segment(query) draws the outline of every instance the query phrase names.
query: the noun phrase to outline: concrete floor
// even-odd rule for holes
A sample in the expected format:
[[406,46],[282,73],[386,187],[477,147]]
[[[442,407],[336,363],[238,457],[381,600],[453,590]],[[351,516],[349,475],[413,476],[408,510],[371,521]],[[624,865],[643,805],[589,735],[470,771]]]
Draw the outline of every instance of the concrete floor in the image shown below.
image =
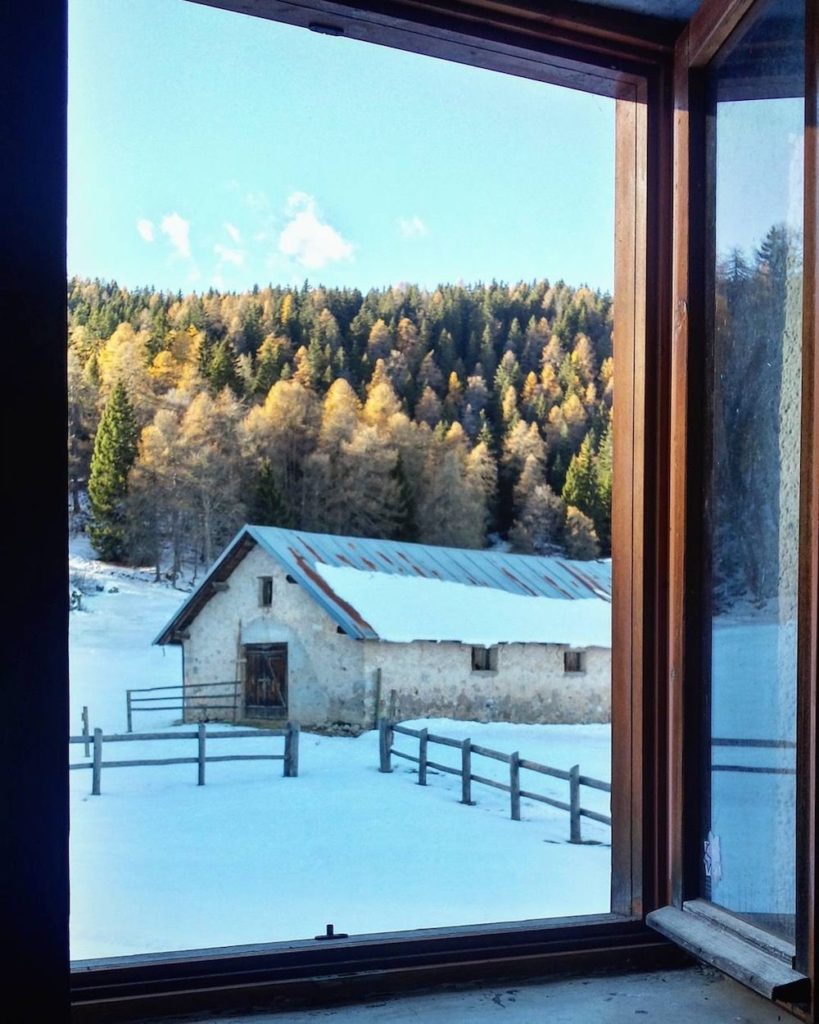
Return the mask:
[[714,970],[695,967],[682,970],[645,974],[621,975],[473,989],[466,991],[445,991],[345,1007],[233,1017],[229,1018],[230,1024],[309,1024],[316,1022],[339,1024],[495,1024],[635,1024],[645,1021],[666,1024],[776,1024],[793,1024],[794,1018]]

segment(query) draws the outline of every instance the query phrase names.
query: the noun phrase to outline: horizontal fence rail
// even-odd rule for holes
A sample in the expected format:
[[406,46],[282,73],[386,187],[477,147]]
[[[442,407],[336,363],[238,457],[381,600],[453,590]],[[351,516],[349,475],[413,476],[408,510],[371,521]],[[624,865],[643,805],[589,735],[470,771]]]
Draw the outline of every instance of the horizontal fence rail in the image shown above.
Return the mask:
[[[205,724],[200,722],[196,730],[176,733],[137,733],[104,735],[100,728],[93,729],[93,754],[91,762],[69,763],[69,770],[91,769],[92,773],[92,795],[101,795],[102,768],[133,767],[179,764],[197,764],[197,785],[205,786],[205,764],[210,763],[236,761],[283,761],[283,777],[297,777],[300,727],[297,722],[289,722],[284,730],[223,730],[207,732]],[[103,761],[103,745],[113,743],[170,741],[197,740],[197,756],[183,757],[130,759]],[[241,754],[207,755],[207,741],[213,739],[242,739],[252,737],[263,739],[284,739],[283,754]],[[88,735],[69,736],[69,744],[88,744]]]
[[[510,813],[512,820],[521,820],[520,802],[522,798],[542,803],[570,814],[570,843],[582,843],[581,821],[583,817],[611,826],[611,817],[581,806],[581,786],[611,794],[611,783],[581,774],[578,764],[567,771],[521,758],[517,752],[508,754],[475,744],[469,739],[459,740],[430,733],[427,728],[416,730],[385,719],[379,719],[379,744],[380,772],[391,773],[393,757],[418,765],[418,785],[426,785],[428,769],[460,777],[462,786],[461,803],[473,806],[472,783],[478,783],[510,794]],[[563,801],[521,788],[520,777],[521,769],[565,781],[569,784],[568,801]],[[509,782],[505,783],[474,772],[472,765],[473,755],[501,762],[509,766]],[[459,749],[461,753],[461,764],[459,768],[429,759],[429,744]],[[394,748],[394,734],[418,738],[418,756]]]
[[[231,680],[222,682],[197,684],[193,687],[185,687],[179,684],[166,686],[135,688],[126,690],[126,709],[127,733],[133,733],[133,714],[138,711],[142,712],[176,710],[183,712],[190,710],[223,710],[232,711],[232,720],[237,721],[240,700],[240,682]],[[208,698],[201,690],[220,688],[228,692],[217,694],[217,699],[223,695],[226,699],[224,703],[213,703],[210,699],[201,704],[196,702],[198,698]],[[143,696],[144,694],[164,692],[162,696]],[[174,702],[177,696],[179,703]]]
[[[791,740],[739,738],[726,738],[720,737],[711,739],[711,747],[720,747],[765,750],[796,750],[796,742]],[[796,767],[757,766],[748,765],[713,763],[713,758],[710,767],[712,772],[721,772],[778,775],[796,775]]]

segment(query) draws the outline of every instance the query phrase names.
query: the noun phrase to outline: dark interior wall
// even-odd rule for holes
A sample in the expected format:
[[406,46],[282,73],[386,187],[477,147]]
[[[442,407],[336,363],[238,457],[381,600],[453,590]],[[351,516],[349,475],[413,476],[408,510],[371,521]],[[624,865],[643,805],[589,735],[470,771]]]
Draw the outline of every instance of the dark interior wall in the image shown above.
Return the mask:
[[2,4],[3,136],[2,266],[0,270],[5,386],[3,400],[3,599],[2,694],[3,822],[2,826],[3,964],[7,980],[2,989],[4,1018],[17,1024],[39,1021],[57,1024],[68,1017],[68,953],[67,780],[65,738],[68,734],[67,649],[65,335],[65,205],[66,9],[64,0],[29,0]]

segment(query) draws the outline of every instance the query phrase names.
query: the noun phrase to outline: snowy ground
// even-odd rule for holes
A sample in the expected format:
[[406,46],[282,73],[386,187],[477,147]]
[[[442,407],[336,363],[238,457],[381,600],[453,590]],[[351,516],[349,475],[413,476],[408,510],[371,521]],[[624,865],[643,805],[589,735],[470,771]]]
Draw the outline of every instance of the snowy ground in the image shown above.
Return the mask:
[[[197,787],[195,765],[111,769],[102,773],[102,796],[91,797],[91,771],[71,771],[71,951],[74,959],[313,937],[329,922],[351,934],[603,912],[609,908],[610,829],[583,819],[585,846],[569,845],[567,814],[523,800],[523,822],[509,820],[508,795],[476,784],[474,808],[460,805],[459,779],[431,771],[427,788],[419,787],[412,765],[396,760],[394,774],[379,774],[377,733],[369,732],[356,739],[302,734],[299,779],[283,779],[280,761],[208,764],[207,785]],[[72,571],[85,575],[93,591],[71,618],[71,733],[79,734],[81,706],[88,705],[91,723],[107,732],[125,732],[125,689],[181,682],[179,652],[150,646],[150,641],[186,595],[140,574],[94,563],[82,539],[72,545]],[[579,763],[584,774],[609,779],[609,730],[607,726],[529,726],[438,721],[426,723],[434,731],[563,768]],[[107,748],[105,759],[195,755],[195,742],[183,739],[156,744],[129,743]],[[259,739],[213,740],[208,753],[280,752],[282,742],[260,731]],[[182,732],[176,712],[137,715],[135,730]],[[522,773],[522,786],[567,800],[566,783]],[[476,758],[472,771],[502,779],[503,764]],[[607,813],[608,795],[584,789],[583,805]],[[430,746],[431,759],[455,765],[456,750]],[[417,753],[417,741],[402,736],[399,748]],[[71,762],[83,761],[82,746],[69,747]]]

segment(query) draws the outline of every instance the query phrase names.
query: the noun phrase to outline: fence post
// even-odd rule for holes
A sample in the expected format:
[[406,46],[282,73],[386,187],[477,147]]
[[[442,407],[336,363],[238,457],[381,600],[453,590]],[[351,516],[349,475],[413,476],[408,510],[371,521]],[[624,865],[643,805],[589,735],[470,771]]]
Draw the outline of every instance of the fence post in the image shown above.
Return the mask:
[[206,726],[204,722],[198,723],[198,785],[201,786],[205,785],[206,747]]
[[284,777],[298,777],[298,753],[300,729],[299,723],[288,721],[285,734],[284,769]]
[[92,795],[100,795],[101,791],[102,744],[103,733],[100,728],[94,728],[93,751],[92,780]]
[[582,843],[581,832],[580,809],[580,769],[579,765],[575,765],[569,770],[570,777],[569,781],[570,787],[570,842],[577,844]]
[[511,816],[512,820],[521,821],[520,788],[520,763],[519,753],[515,752],[510,755],[510,788]]
[[130,735],[132,731],[132,707],[131,696],[132,692],[129,688],[126,692],[127,723],[127,731]]
[[391,760],[392,734],[391,723],[389,719],[383,717],[379,719],[379,752],[380,764],[379,771],[383,773],[388,773],[392,772]]
[[427,759],[428,737],[428,729],[424,728],[420,731],[419,740],[419,754],[418,777],[418,784],[424,786],[427,784]]
[[471,740],[469,738],[462,740],[461,750],[462,803],[468,805],[475,805],[472,799],[471,786]]
[[86,758],[90,757],[90,742],[89,723],[88,706],[83,706],[82,715],[82,735],[84,739],[84,755]]

